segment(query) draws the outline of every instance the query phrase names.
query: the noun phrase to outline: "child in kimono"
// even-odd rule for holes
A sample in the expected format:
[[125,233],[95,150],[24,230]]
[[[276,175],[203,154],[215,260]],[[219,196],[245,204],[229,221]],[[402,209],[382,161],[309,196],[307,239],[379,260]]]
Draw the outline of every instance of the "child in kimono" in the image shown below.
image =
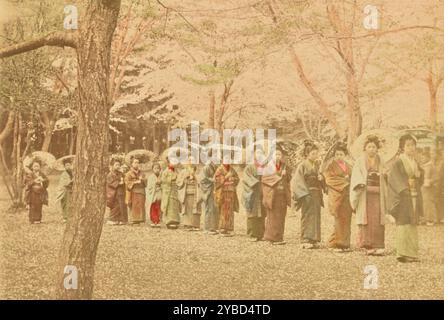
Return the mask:
[[150,217],[151,227],[156,228],[160,227],[161,217],[161,195],[162,197],[161,188],[161,164],[157,162],[152,165],[152,174],[148,177],[146,195],[147,193],[147,206]]

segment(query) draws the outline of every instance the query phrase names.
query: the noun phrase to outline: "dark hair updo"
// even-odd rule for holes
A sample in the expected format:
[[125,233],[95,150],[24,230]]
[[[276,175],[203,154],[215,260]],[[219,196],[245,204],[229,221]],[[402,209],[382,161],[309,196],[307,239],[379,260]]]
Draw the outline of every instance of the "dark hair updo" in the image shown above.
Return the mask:
[[344,155],[348,155],[348,151],[347,146],[346,144],[342,142],[338,142],[335,147],[334,149],[334,153],[335,155],[337,151],[340,151],[344,153]]
[[376,149],[380,149],[381,145],[381,143],[379,139],[376,135],[369,135],[366,139],[364,143],[364,147],[362,148],[365,150],[368,144],[373,143],[378,148]]
[[131,156],[130,159],[130,164],[132,165],[134,162],[136,160],[140,162],[139,158],[135,156]]
[[110,162],[111,167],[112,166],[116,163],[119,163],[121,165],[122,163],[121,159],[117,158],[112,158]]
[[35,163],[39,164],[40,168],[42,165],[42,161],[41,161],[37,158],[36,158],[32,159],[32,160],[28,166],[29,169],[33,169],[32,168],[34,164]]
[[314,150],[319,150],[318,146],[313,142],[309,140],[305,140],[304,143],[303,156],[306,157]]
[[405,145],[407,141],[413,141],[416,146],[416,144],[417,142],[414,136],[410,134],[404,134],[404,135],[400,137],[399,142],[399,151],[402,152],[404,151]]
[[65,165],[69,163],[70,164],[72,164],[72,159],[70,158],[65,158],[65,160],[64,158],[62,162],[63,164],[64,165]]

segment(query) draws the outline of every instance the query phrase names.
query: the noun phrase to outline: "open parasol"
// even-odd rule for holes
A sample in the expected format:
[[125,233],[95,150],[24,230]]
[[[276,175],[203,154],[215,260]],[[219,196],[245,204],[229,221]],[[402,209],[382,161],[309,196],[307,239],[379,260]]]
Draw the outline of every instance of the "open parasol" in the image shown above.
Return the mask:
[[398,142],[397,134],[394,130],[388,129],[373,129],[365,132],[360,135],[351,146],[350,151],[352,156],[355,160],[364,153],[364,144],[367,138],[372,135],[378,137],[381,147],[378,151],[378,153],[382,158],[386,162],[392,159],[397,154],[398,148],[399,143]]
[[56,160],[56,158],[50,153],[43,151],[36,151],[29,155],[24,158],[23,163],[25,170],[29,169],[29,165],[35,160],[38,160],[41,164],[41,169],[45,174],[49,174],[50,172],[54,167]]
[[54,169],[58,171],[63,171],[65,170],[63,162],[67,159],[70,159],[73,163],[74,161],[75,155],[68,155],[63,157],[62,157],[56,160],[55,164],[54,165]]

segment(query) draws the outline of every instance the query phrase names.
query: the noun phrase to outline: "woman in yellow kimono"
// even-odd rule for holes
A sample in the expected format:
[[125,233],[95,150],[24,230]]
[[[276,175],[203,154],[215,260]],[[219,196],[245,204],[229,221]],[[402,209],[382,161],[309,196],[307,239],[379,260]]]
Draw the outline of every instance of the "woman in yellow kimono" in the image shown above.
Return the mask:
[[394,163],[388,174],[388,181],[389,189],[387,201],[389,212],[396,220],[395,244],[397,256],[397,260],[401,262],[413,262],[418,261],[418,241],[417,226],[419,222],[419,218],[423,213],[421,187],[423,180],[423,173],[415,159],[416,145],[416,139],[412,136],[408,134],[400,138],[399,148],[401,153],[398,159]]
[[236,190],[239,180],[237,173],[233,167],[229,164],[222,164],[217,169],[215,173],[215,192],[214,190],[216,204],[219,214],[219,232],[225,236],[231,236],[234,229],[234,212],[239,212],[239,203]]
[[346,145],[339,142],[335,147],[334,158],[327,166],[323,174],[328,188],[328,203],[330,214],[335,218],[334,230],[328,242],[328,247],[335,249],[335,251],[342,252],[349,251],[350,245],[350,236],[352,209],[350,205],[349,196],[350,178],[352,168],[344,159],[348,152]]

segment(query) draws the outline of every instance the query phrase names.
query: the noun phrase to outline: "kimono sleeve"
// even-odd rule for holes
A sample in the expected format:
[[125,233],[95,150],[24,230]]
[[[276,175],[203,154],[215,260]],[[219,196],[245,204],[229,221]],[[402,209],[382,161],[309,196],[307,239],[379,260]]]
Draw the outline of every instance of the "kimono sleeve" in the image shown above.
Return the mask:
[[242,185],[241,183],[242,189],[242,195],[241,200],[242,204],[247,212],[251,212],[253,208],[254,198],[254,197],[256,186],[259,182],[259,181],[255,175],[254,170],[252,166],[247,166],[243,173]]
[[408,192],[408,185],[403,176],[402,167],[402,161],[398,160],[394,164],[388,174],[388,180],[387,203],[388,213],[396,219],[399,214],[399,210],[401,199],[401,193]]
[[49,185],[49,180],[46,175],[42,174],[42,178],[43,178],[42,184],[44,189],[47,189]]
[[107,186],[113,189],[117,189],[119,182],[119,180],[115,178],[115,174],[114,176],[111,172],[107,175],[106,180]]
[[240,180],[238,174],[234,168],[231,168],[232,175],[231,177],[231,181],[235,187],[236,186],[238,185]]
[[135,182],[137,179],[132,173],[130,170],[125,176],[125,184],[128,191],[131,191],[133,189]]
[[291,188],[292,192],[293,200],[297,202],[304,197],[310,194],[309,189],[305,181],[305,177],[304,176],[305,172],[305,168],[304,163],[301,163],[298,167],[291,181]]

